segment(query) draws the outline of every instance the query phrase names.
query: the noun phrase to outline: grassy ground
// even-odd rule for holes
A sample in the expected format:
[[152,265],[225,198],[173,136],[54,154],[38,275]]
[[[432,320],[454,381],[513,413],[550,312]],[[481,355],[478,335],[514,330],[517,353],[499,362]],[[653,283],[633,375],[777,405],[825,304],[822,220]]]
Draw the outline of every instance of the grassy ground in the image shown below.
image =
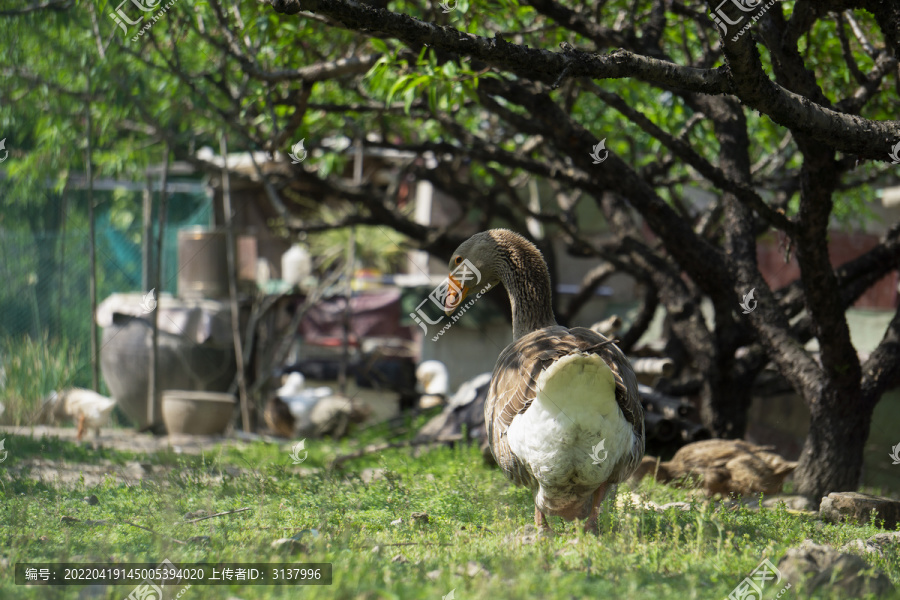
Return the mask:
[[[883,531],[873,526],[831,525],[781,509],[756,511],[695,503],[687,513],[674,508],[662,513],[627,506],[608,515],[599,537],[582,534],[576,525],[553,519],[557,536],[527,544],[524,528],[532,522],[533,506],[528,491],[510,487],[500,472],[484,465],[476,448],[392,449],[347,462],[338,471],[325,468],[334,456],[382,439],[387,432],[374,430],[343,443],[307,440],[308,459],[298,467],[291,464],[288,447],[258,442],[195,456],[172,452],[138,455],[52,440],[7,435],[6,450],[14,449],[0,468],[0,598],[125,598],[133,587],[26,587],[13,584],[16,562],[190,562],[332,562],[332,586],[194,586],[182,595],[183,600],[298,598],[373,599],[439,598],[474,599],[537,598],[555,600],[594,597],[654,600],[725,597],[767,557],[776,565],[786,549],[808,538],[836,546]],[[40,459],[73,463],[123,465],[138,461],[154,474],[126,483],[111,476],[99,484],[64,483],[24,476],[21,467]],[[660,504],[687,499],[686,492],[645,481],[635,492]],[[884,558],[866,557],[900,588],[900,551],[889,549]],[[251,510],[186,524],[184,515],[201,509],[214,513],[244,508]],[[274,539],[296,536],[301,540],[296,549],[270,547]],[[810,594],[792,587],[781,598],[808,598]],[[765,589],[764,600],[774,598],[785,582]],[[428,523],[410,518],[413,512],[426,512]],[[99,501],[92,505],[84,500],[92,495]]]

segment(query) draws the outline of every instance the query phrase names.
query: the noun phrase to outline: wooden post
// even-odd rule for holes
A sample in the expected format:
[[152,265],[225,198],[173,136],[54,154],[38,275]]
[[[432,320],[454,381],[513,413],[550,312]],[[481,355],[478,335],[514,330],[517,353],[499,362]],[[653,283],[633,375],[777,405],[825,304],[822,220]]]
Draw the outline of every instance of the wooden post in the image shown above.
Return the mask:
[[161,393],[159,379],[158,342],[159,335],[158,324],[158,316],[162,290],[162,259],[167,211],[167,184],[170,149],[166,142],[164,155],[158,211],[158,236],[156,240],[156,250],[154,259],[153,287],[157,301],[157,307],[151,312],[151,351],[149,359],[149,386],[147,408],[147,419],[149,428],[155,425],[155,408],[160,402]]
[[237,372],[237,379],[243,427],[244,432],[250,432],[250,416],[244,368],[244,362],[240,327],[237,282],[236,242],[232,218],[232,207],[230,193],[230,182],[227,161],[227,145],[224,131],[220,135],[220,153],[223,159],[222,178],[222,192],[223,212],[226,229],[226,251],[228,266],[228,277],[233,341]]
[[58,333],[62,334],[62,309],[66,255],[65,251],[66,245],[66,235],[67,203],[69,178],[67,177],[62,194],[60,206],[60,252],[58,264],[59,264],[59,275],[57,285],[57,302],[55,323]]
[[[338,377],[338,387],[340,395],[346,395],[347,381],[347,376],[349,368],[349,340],[351,328],[352,313],[351,304],[355,257],[355,226],[350,226],[347,253],[346,282],[345,291],[345,303],[342,321],[342,357]],[[353,179],[355,185],[359,185],[362,180],[363,154],[362,139],[357,137],[354,159],[354,171]]]
[[[96,321],[97,299],[96,254],[96,238],[93,191],[92,156],[92,126],[91,103],[89,99],[86,108],[86,125],[87,129],[86,142],[86,167],[88,206],[89,230],[89,288],[91,315],[90,332],[90,343],[92,374],[92,388],[95,392],[99,392],[99,355],[98,334]],[[90,89],[90,77],[88,77],[88,89]]]
[[142,257],[141,289],[142,293],[147,293],[151,288],[151,271],[150,266],[152,242],[152,203],[151,181],[148,175],[142,195],[142,243],[141,247]]

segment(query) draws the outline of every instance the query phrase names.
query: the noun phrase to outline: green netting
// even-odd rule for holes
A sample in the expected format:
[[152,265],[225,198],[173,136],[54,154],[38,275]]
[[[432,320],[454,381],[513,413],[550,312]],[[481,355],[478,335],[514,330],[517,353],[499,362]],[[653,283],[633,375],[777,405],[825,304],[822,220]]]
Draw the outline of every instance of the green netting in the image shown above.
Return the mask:
[[[73,347],[79,356],[77,362],[82,365],[71,384],[90,386],[89,333],[91,315],[89,285],[89,230],[84,203],[77,193],[69,197],[70,207],[59,230],[32,232],[23,220],[8,228],[0,228],[0,348],[18,348],[25,337],[33,341],[61,340]],[[142,268],[141,249],[142,235],[140,193],[128,194],[95,191],[95,218],[98,303],[113,293],[141,291]],[[177,281],[177,229],[211,223],[212,202],[205,194],[174,193],[169,197],[162,263],[162,291],[175,293]],[[157,233],[158,218],[154,211],[154,239]],[[46,206],[45,211],[59,210],[60,206]]]

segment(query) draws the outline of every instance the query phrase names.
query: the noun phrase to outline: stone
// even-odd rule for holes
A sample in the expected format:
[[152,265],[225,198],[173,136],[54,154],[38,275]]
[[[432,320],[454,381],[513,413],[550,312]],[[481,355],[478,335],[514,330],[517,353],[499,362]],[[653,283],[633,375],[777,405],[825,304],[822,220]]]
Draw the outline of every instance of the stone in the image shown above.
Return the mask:
[[869,565],[864,559],[858,556],[841,552],[826,545],[820,545],[808,539],[803,541],[799,548],[790,548],[778,564],[778,570],[782,573],[783,577],[807,597],[818,588],[823,587],[840,592],[840,596],[846,598],[859,598],[867,594],[878,596],[888,593],[894,589],[892,584],[885,574]]
[[768,508],[774,508],[779,504],[784,503],[787,509],[801,511],[810,511],[814,509],[807,497],[796,495],[787,495],[783,496],[768,497],[763,500],[762,506]]
[[382,468],[365,468],[360,473],[360,478],[365,484],[369,484],[375,481],[381,480],[385,478],[386,469]]
[[893,532],[876,534],[867,539],[867,543],[875,546],[882,550],[892,545],[900,547],[900,531],[895,531]]
[[480,575],[486,576],[490,577],[490,572],[484,568],[481,564],[474,561],[468,561],[465,568],[465,573],[468,577],[473,578]]
[[308,553],[310,548],[295,538],[280,538],[271,542],[271,547],[274,549],[287,550],[293,552],[299,552]]
[[691,510],[691,504],[687,502],[672,502],[659,506],[659,511],[665,511],[669,509],[675,509],[687,512]]
[[876,511],[878,521],[884,521],[883,527],[889,530],[894,530],[900,522],[900,501],[888,498],[854,492],[831,493],[821,501],[819,512],[822,519],[835,523],[842,521],[855,521],[861,524],[868,523],[873,509]]
[[856,552],[863,555],[872,553],[883,557],[882,549],[874,544],[862,539],[854,539],[840,547],[840,552]]
[[519,529],[515,532],[504,537],[504,542],[509,545],[515,544],[530,545],[534,544],[541,540],[548,540],[553,538],[557,534],[551,529],[541,529],[529,524]]

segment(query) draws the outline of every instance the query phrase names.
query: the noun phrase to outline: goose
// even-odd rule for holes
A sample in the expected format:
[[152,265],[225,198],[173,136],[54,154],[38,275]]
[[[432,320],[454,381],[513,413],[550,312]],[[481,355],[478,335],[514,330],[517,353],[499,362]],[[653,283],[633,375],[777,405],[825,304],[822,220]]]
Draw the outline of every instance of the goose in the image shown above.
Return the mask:
[[687,444],[678,450],[670,461],[658,463],[657,459],[648,456],[643,459],[633,477],[638,481],[649,473],[658,481],[665,483],[695,475],[697,479],[687,479],[691,483],[703,487],[708,497],[720,492],[724,497],[731,494],[750,495],[761,492],[767,495],[779,493],[786,477],[796,469],[797,462],[787,460],[772,451],[772,446],[760,446],[741,440],[712,439]]
[[323,398],[331,396],[333,392],[330,387],[324,386],[313,388],[305,388],[305,377],[300,372],[291,372],[286,378],[283,384],[267,404],[264,416],[267,424],[271,430],[282,437],[291,438],[297,430],[305,430],[312,425],[311,417],[315,408]]
[[478,441],[483,455],[488,464],[493,464],[494,460],[486,439],[484,417],[484,403],[486,399],[491,379],[491,372],[486,372],[478,375],[462,384],[449,400],[440,414],[436,415],[421,428],[414,439],[418,441],[435,441],[452,443],[462,439],[464,431],[467,439]]
[[506,229],[493,229],[476,234],[460,245],[451,257],[445,312],[451,315],[470,291],[480,293],[502,282],[508,294],[512,310],[513,342],[501,352],[494,368],[484,410],[487,435],[492,454],[507,477],[517,485],[528,487],[533,495],[535,525],[542,530],[551,530],[547,516],[560,516],[566,520],[585,519],[584,530],[597,532],[599,512],[607,495],[614,502],[617,484],[628,479],[644,455],[644,420],[635,375],[628,361],[614,341],[589,329],[558,326],[552,310],[550,277],[542,253],[521,235]]
[[110,415],[116,403],[115,399],[106,397],[89,389],[71,388],[60,392],[54,391],[45,401],[41,411],[42,415],[58,420],[67,416],[74,418],[77,424],[77,441],[81,440],[87,428],[94,428],[95,437],[99,437],[101,427],[107,423]]
[[419,406],[422,410],[445,404],[448,391],[448,374],[446,366],[443,362],[436,360],[428,360],[421,363],[416,369],[416,379],[421,385],[421,389],[423,393],[419,400]]

